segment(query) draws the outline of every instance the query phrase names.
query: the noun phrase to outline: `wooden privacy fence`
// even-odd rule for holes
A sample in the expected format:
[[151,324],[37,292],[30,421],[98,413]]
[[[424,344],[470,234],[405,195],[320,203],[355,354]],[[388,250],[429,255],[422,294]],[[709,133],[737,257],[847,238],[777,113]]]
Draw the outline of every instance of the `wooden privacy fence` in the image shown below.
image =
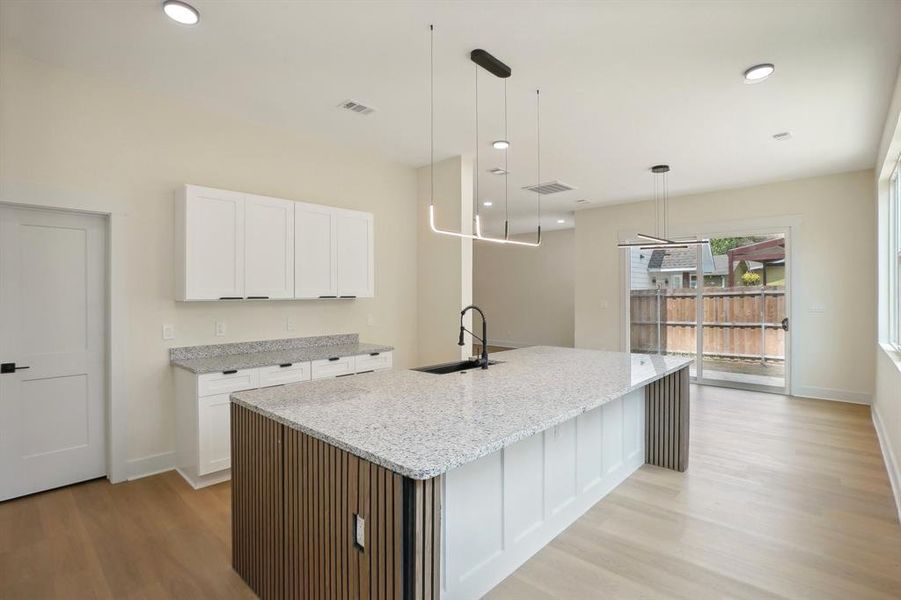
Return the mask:
[[[784,361],[785,332],[782,327],[782,321],[785,317],[785,291],[783,286],[766,286],[762,287],[703,288],[701,292],[703,356],[711,357],[765,361]],[[689,288],[632,290],[630,305],[631,322],[630,326],[632,351],[638,352],[695,353],[698,321],[697,306],[697,290]]]

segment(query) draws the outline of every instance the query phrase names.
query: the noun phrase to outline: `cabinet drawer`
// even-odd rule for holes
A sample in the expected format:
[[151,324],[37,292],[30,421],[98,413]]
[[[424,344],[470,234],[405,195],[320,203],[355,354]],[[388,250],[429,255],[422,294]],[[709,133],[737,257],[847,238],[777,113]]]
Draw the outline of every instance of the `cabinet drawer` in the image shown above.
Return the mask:
[[310,362],[299,362],[287,365],[277,365],[269,367],[263,367],[259,369],[259,387],[265,387],[307,381],[311,379],[311,371]]
[[203,374],[198,377],[198,395],[201,397],[216,394],[220,394],[252,389],[259,387],[259,376],[258,369],[243,369],[232,372],[227,372]]
[[369,371],[383,370],[392,368],[393,362],[393,356],[391,351],[360,355],[354,357],[355,363],[355,371],[358,373]]
[[333,359],[324,359],[311,362],[312,375],[312,379],[316,379],[332,377],[343,375],[352,374],[355,372],[354,363],[354,356],[349,357],[344,357]]

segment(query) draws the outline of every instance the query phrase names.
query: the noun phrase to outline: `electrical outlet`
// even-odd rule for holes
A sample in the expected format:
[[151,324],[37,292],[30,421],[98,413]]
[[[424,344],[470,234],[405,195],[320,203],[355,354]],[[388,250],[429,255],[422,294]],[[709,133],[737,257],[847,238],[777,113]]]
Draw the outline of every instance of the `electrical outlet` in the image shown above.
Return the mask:
[[172,340],[175,338],[175,334],[174,325],[168,324],[162,324],[162,340]]
[[360,514],[354,514],[354,544],[360,549],[365,549],[365,520]]
[[374,315],[370,314],[368,314],[367,319],[367,325],[371,327],[376,325],[376,323]]
[[292,316],[287,316],[285,322],[286,332],[296,332],[296,322]]
[[222,321],[215,321],[215,334],[218,338],[226,335],[226,323]]

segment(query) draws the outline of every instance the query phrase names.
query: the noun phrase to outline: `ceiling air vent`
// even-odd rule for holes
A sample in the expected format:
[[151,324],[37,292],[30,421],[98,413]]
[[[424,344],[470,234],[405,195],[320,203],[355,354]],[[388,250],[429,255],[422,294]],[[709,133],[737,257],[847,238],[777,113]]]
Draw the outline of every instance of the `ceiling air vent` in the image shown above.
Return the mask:
[[349,111],[364,115],[368,115],[375,111],[375,108],[367,106],[356,101],[348,99],[338,105],[338,107]]
[[522,189],[532,191],[544,195],[573,190],[577,188],[575,188],[558,180],[551,181],[523,187]]

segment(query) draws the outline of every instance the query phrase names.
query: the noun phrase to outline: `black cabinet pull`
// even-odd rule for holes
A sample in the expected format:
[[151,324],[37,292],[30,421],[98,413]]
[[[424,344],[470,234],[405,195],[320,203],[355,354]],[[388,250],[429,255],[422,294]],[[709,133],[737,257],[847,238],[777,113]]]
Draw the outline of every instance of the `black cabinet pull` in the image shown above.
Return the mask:
[[247,299],[252,300],[263,299],[267,299],[267,300],[271,297],[267,296],[248,296]]
[[336,378],[352,376],[356,374],[354,373],[345,373],[347,374],[343,374],[335,376]]
[[293,363],[284,363],[279,365],[280,368],[285,368],[293,366]]
[[373,352],[368,355],[370,356],[379,356],[380,354],[380,352]]
[[328,358],[328,361],[335,361],[339,360],[340,357],[332,357]]
[[243,297],[223,296],[218,299],[223,300],[241,300],[245,299]]
[[13,373],[18,370],[29,369],[29,366],[18,366],[13,362],[0,364],[0,374],[8,374]]
[[236,374],[238,371],[239,370],[225,370],[221,372],[224,375]]
[[337,298],[337,296],[333,295],[320,295],[319,297],[320,299],[324,299]]
[[354,295],[341,295],[340,298],[343,299],[354,299],[357,297]]

